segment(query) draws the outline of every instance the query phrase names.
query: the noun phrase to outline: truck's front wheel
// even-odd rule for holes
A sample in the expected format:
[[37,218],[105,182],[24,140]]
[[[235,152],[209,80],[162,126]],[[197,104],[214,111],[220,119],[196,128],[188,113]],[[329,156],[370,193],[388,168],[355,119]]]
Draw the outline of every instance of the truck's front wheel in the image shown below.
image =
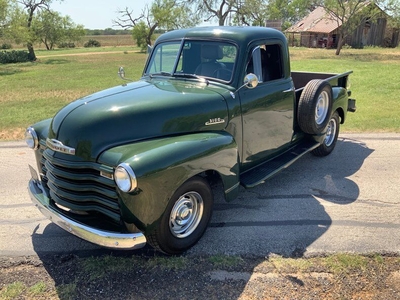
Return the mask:
[[205,179],[196,176],[186,182],[175,192],[168,205],[166,210],[161,219],[157,227],[148,237],[149,242],[153,247],[162,252],[173,255],[182,253],[194,245],[201,237],[204,233],[211,218],[213,202],[213,195],[210,187],[208,183]]
[[335,111],[331,117],[330,121],[328,122],[327,129],[327,133],[325,138],[322,144],[317,148],[312,151],[313,154],[317,156],[324,156],[328,155],[332,152],[335,147],[339,133],[340,123],[338,112]]

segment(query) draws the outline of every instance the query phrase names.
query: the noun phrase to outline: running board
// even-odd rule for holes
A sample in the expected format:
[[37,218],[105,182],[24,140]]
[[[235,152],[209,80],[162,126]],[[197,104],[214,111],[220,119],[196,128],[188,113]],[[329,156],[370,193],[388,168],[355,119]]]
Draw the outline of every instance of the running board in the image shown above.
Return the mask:
[[255,186],[265,182],[265,181],[293,163],[300,158],[305,154],[317,148],[320,144],[314,141],[305,141],[301,143],[288,150],[279,156],[243,173],[240,177],[240,183],[246,188],[251,188]]

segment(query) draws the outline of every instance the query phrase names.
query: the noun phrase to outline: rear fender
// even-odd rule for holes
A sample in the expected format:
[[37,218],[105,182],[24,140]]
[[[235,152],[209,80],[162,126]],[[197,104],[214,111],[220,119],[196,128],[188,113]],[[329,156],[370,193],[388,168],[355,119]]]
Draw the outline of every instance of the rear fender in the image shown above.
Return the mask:
[[226,133],[197,133],[147,141],[116,147],[106,151],[99,157],[99,162],[114,167],[121,163],[129,164],[137,177],[137,188],[134,192],[126,193],[119,191],[121,210],[123,220],[128,223],[133,223],[142,231],[150,231],[154,228],[164,212],[169,201],[176,189],[192,177],[206,171],[213,170],[219,174],[223,182],[226,199],[231,200],[237,196],[239,189],[239,164],[237,146],[232,136]]
[[341,123],[343,124],[346,118],[348,109],[348,94],[346,89],[342,87],[333,87],[332,90],[333,101],[332,112],[338,111],[339,115],[341,119]]

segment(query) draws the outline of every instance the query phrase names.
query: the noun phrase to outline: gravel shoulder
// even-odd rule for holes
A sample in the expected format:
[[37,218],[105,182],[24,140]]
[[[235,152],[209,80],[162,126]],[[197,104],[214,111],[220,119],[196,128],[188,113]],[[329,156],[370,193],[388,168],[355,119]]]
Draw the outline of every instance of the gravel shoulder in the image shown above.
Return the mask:
[[343,254],[324,257],[304,258],[285,258],[275,255],[267,258],[227,256],[191,257],[186,256],[176,257],[166,257],[155,254],[148,253],[140,255],[118,257],[109,255],[96,257],[79,257],[75,255],[55,255],[39,259],[35,257],[13,258],[0,257],[0,299],[219,299],[400,299],[400,258],[395,256],[383,256],[379,255],[363,256]]

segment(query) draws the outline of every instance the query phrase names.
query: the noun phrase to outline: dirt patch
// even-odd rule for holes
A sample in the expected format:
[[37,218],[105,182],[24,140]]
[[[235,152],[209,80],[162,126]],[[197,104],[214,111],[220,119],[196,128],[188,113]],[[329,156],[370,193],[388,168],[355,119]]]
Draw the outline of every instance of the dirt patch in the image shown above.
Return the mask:
[[[16,259],[4,258],[0,260],[0,299],[173,299],[351,299],[400,299],[400,259],[396,257],[365,257],[363,265],[342,269],[330,265],[331,259],[325,257],[304,259],[295,259],[275,257],[270,258],[238,257],[233,260],[221,260],[214,257],[172,257],[148,256],[80,258],[74,255],[66,255],[43,258],[22,258]],[[20,287],[19,293],[9,298],[11,287]],[[41,285],[42,289],[38,291],[33,288]]]
[[135,53],[139,51],[135,50],[129,51],[125,51],[119,50],[121,51],[113,51],[95,52],[88,52],[76,53],[62,54],[44,55],[38,55],[37,57],[39,60],[43,58],[59,57],[64,56],[62,57],[75,56],[80,56],[99,55],[113,54],[125,52],[128,53]]

